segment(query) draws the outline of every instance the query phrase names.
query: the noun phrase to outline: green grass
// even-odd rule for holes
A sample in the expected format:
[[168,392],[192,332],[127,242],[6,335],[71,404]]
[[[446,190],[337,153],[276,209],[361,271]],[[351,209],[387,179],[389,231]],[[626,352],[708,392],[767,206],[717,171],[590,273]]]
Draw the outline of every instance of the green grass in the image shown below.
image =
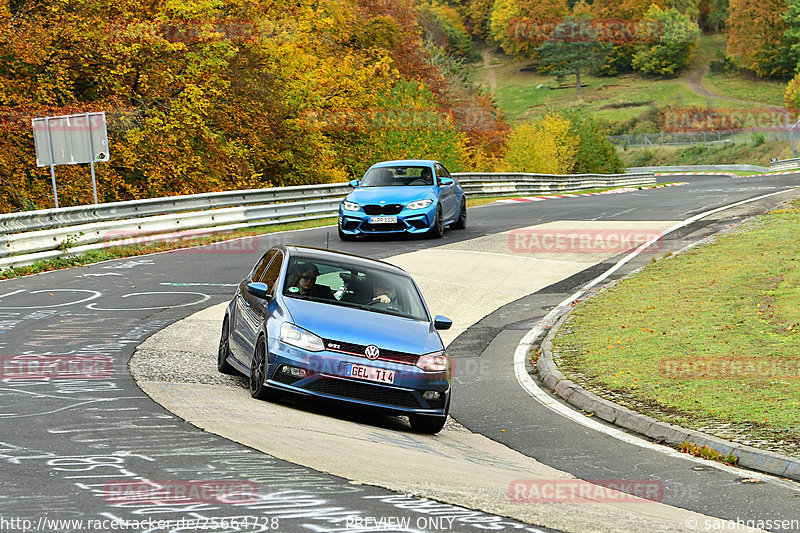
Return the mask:
[[[532,64],[528,61],[520,61],[505,55],[498,49],[492,50],[490,66],[494,72],[495,88],[493,92],[495,100],[511,123],[532,122],[549,109],[578,107],[587,111],[594,117],[613,122],[624,122],[646,114],[651,108],[662,109],[666,107],[679,108],[692,106],[722,109],[752,110],[752,104],[733,102],[719,98],[708,98],[694,93],[686,87],[684,77],[691,71],[704,66],[716,59],[717,50],[725,51],[725,43],[723,35],[703,35],[689,65],[676,78],[668,79],[646,77],[636,73],[625,74],[617,77],[600,77],[582,75],[584,101],[578,103],[574,76],[566,77],[563,83],[574,86],[560,89],[555,77],[521,69]],[[764,80],[741,73],[716,74],[708,72],[703,82],[708,89],[727,97],[782,106],[786,81]],[[490,89],[490,75],[484,67],[476,66],[474,80],[486,89]]]
[[[713,243],[656,263],[579,306],[559,333],[554,345],[563,373],[595,390],[609,391],[615,400],[643,409],[660,419],[695,428],[721,423],[747,429],[749,435],[782,442],[794,455],[800,455],[800,307],[800,240],[795,237],[800,220],[800,206],[796,203],[753,220],[747,227],[719,237]],[[687,368],[704,369],[699,376],[684,372]]]
[[632,148],[620,152],[623,161],[627,167],[644,166],[692,165],[733,164],[749,164],[769,167],[771,158],[784,159],[792,157],[789,141],[769,141],[757,146],[750,143],[742,143],[727,145],[719,147],[706,147],[702,145],[698,145],[687,147],[670,147]]

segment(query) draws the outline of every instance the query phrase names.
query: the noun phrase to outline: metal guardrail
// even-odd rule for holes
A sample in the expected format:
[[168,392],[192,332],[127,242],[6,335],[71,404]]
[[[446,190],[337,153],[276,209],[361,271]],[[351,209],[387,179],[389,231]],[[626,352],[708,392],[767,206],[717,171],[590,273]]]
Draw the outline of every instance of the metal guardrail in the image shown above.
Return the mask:
[[[0,214],[0,268],[26,265],[36,261],[77,254],[98,248],[188,237],[248,227],[331,217],[336,215],[340,201],[351,189],[346,183],[211,193],[12,213]],[[613,175],[573,175],[569,176],[509,173],[454,173],[468,196],[532,195],[610,187],[644,186],[656,183],[652,173]]]
[[780,160],[772,161],[770,164],[770,171],[780,171],[791,170],[800,168],[800,158],[794,158],[792,159]]

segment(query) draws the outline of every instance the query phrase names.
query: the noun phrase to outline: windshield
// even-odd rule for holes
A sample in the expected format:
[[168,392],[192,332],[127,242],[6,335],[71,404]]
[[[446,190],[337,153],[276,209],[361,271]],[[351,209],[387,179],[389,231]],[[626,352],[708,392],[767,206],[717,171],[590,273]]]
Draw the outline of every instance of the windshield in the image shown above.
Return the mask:
[[361,182],[361,187],[378,187],[401,186],[433,186],[433,176],[432,169],[427,166],[412,166],[400,165],[391,167],[379,167],[370,169]]
[[331,262],[294,257],[290,260],[283,288],[283,295],[287,297],[307,299],[335,305],[355,307],[370,311],[395,315],[422,321],[430,321],[422,300],[414,282],[409,277],[377,269],[372,269],[339,262]]

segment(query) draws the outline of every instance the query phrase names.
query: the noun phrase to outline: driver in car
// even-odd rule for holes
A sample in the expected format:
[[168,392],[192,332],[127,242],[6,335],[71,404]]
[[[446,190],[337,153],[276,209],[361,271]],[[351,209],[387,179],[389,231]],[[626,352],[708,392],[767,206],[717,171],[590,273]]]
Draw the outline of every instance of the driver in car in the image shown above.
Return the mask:
[[393,286],[381,278],[377,278],[373,285],[373,295],[372,302],[378,302],[386,304],[395,303],[396,301],[396,292]]

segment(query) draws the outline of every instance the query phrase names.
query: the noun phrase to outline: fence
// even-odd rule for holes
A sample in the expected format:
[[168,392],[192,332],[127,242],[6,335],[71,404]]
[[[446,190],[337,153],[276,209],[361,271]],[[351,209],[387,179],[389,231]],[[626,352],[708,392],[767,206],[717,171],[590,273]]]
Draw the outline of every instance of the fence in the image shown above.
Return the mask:
[[739,131],[731,130],[729,131],[710,131],[643,133],[609,136],[609,140],[618,147],[624,149],[638,147],[673,146],[702,145],[708,146],[732,144],[755,144],[762,141],[779,141],[792,142],[797,134],[789,130]]
[[[346,184],[329,184],[211,193],[12,213],[0,215],[0,268],[26,265],[36,261],[77,254],[98,248],[153,241],[183,238],[195,235],[200,231],[207,233],[304,220],[311,220],[336,216],[341,199],[352,189]],[[512,173],[476,174],[456,174],[467,196],[500,196],[541,194],[620,186],[645,186],[656,183],[652,173],[613,175],[584,175],[562,176]]]

